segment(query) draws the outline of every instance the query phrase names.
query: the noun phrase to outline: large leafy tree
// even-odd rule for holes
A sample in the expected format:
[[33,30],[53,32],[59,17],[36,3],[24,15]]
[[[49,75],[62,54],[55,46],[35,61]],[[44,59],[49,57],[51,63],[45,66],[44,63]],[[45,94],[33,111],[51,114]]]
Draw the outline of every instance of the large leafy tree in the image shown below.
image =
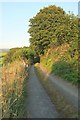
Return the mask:
[[54,6],[49,6],[44,8],[39,11],[36,16],[30,19],[30,25],[29,32],[31,37],[30,39],[31,47],[32,45],[34,49],[38,51],[43,50],[47,48],[52,45],[59,45],[65,42],[69,42],[68,43],[72,40],[76,38],[78,34],[77,35],[78,31],[77,18],[72,14],[73,15],[69,14],[66,14],[64,10],[62,8]]

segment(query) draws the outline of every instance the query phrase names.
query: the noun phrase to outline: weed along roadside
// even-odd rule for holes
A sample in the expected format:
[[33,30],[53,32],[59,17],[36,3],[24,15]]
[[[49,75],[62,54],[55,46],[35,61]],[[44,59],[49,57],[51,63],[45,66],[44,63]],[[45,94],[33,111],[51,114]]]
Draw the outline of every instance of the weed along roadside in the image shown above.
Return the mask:
[[2,117],[5,118],[23,118],[25,117],[26,119],[27,115],[27,111],[26,106],[28,105],[24,105],[27,103],[25,103],[27,99],[27,86],[28,74],[26,69],[22,61],[16,61],[12,63],[7,65],[2,68],[3,72],[2,79]]
[[52,83],[49,79],[42,71],[39,67],[39,64],[36,64],[35,67],[36,74],[37,74],[41,83],[48,94],[52,102],[55,106],[57,110],[60,114],[62,118],[77,118],[78,116],[78,109],[73,106],[64,96],[64,95],[60,93],[60,91],[56,88],[54,84],[52,84]]

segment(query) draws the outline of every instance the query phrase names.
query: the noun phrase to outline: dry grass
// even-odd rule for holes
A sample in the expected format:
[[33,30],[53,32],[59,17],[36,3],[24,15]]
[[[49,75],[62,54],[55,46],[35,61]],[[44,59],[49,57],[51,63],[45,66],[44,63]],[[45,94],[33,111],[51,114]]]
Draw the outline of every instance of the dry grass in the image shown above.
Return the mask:
[[[60,46],[57,46],[57,47],[51,48],[47,51],[47,53],[46,53],[46,58],[50,56],[51,57],[51,61],[54,61],[54,63],[60,60],[66,53],[68,51],[69,48],[69,44],[65,43]],[[51,55],[51,56],[50,55]],[[44,57],[44,56],[43,57]]]
[[38,65],[36,65],[35,70],[36,68],[36,72],[38,76],[40,79],[41,84],[42,84],[49,96],[53,104],[55,104],[55,106],[57,110],[60,114],[61,118],[74,118],[78,117],[78,111],[65,99],[63,95],[60,94],[60,93],[55,87],[49,80],[47,77],[45,81],[45,76],[40,69]]
[[25,67],[22,61],[16,61],[12,63],[7,65],[8,66],[3,66],[2,71],[2,108],[3,108],[2,112],[3,114],[3,118],[14,118],[19,117],[19,114],[21,110],[23,98],[24,88],[24,81],[25,79],[28,75],[25,69]]
[[69,44],[65,43],[60,46],[56,46],[53,48],[47,49],[49,50],[45,52],[44,56],[41,56],[41,61],[47,69],[48,70],[51,72],[52,72],[52,65],[59,61],[62,57],[66,56],[67,51],[68,53],[69,48]]

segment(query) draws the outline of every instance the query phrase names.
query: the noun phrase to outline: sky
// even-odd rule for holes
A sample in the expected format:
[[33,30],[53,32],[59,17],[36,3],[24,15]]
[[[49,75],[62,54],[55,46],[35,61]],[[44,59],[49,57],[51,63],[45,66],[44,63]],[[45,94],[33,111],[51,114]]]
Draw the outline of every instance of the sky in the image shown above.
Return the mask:
[[29,26],[29,19],[36,15],[39,11],[41,9],[44,7],[51,5],[55,5],[60,7],[64,9],[66,12],[70,11],[74,13],[76,16],[78,13],[78,2],[0,2],[0,49],[5,48],[9,48],[20,47],[29,46],[29,40],[30,36],[28,32]]

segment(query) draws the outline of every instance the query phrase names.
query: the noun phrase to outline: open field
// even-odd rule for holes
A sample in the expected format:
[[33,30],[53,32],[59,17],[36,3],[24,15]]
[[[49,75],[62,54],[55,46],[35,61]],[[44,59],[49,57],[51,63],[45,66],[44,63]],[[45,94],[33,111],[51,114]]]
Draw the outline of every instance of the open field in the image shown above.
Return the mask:
[[5,56],[7,52],[0,52],[0,57],[3,56]]

